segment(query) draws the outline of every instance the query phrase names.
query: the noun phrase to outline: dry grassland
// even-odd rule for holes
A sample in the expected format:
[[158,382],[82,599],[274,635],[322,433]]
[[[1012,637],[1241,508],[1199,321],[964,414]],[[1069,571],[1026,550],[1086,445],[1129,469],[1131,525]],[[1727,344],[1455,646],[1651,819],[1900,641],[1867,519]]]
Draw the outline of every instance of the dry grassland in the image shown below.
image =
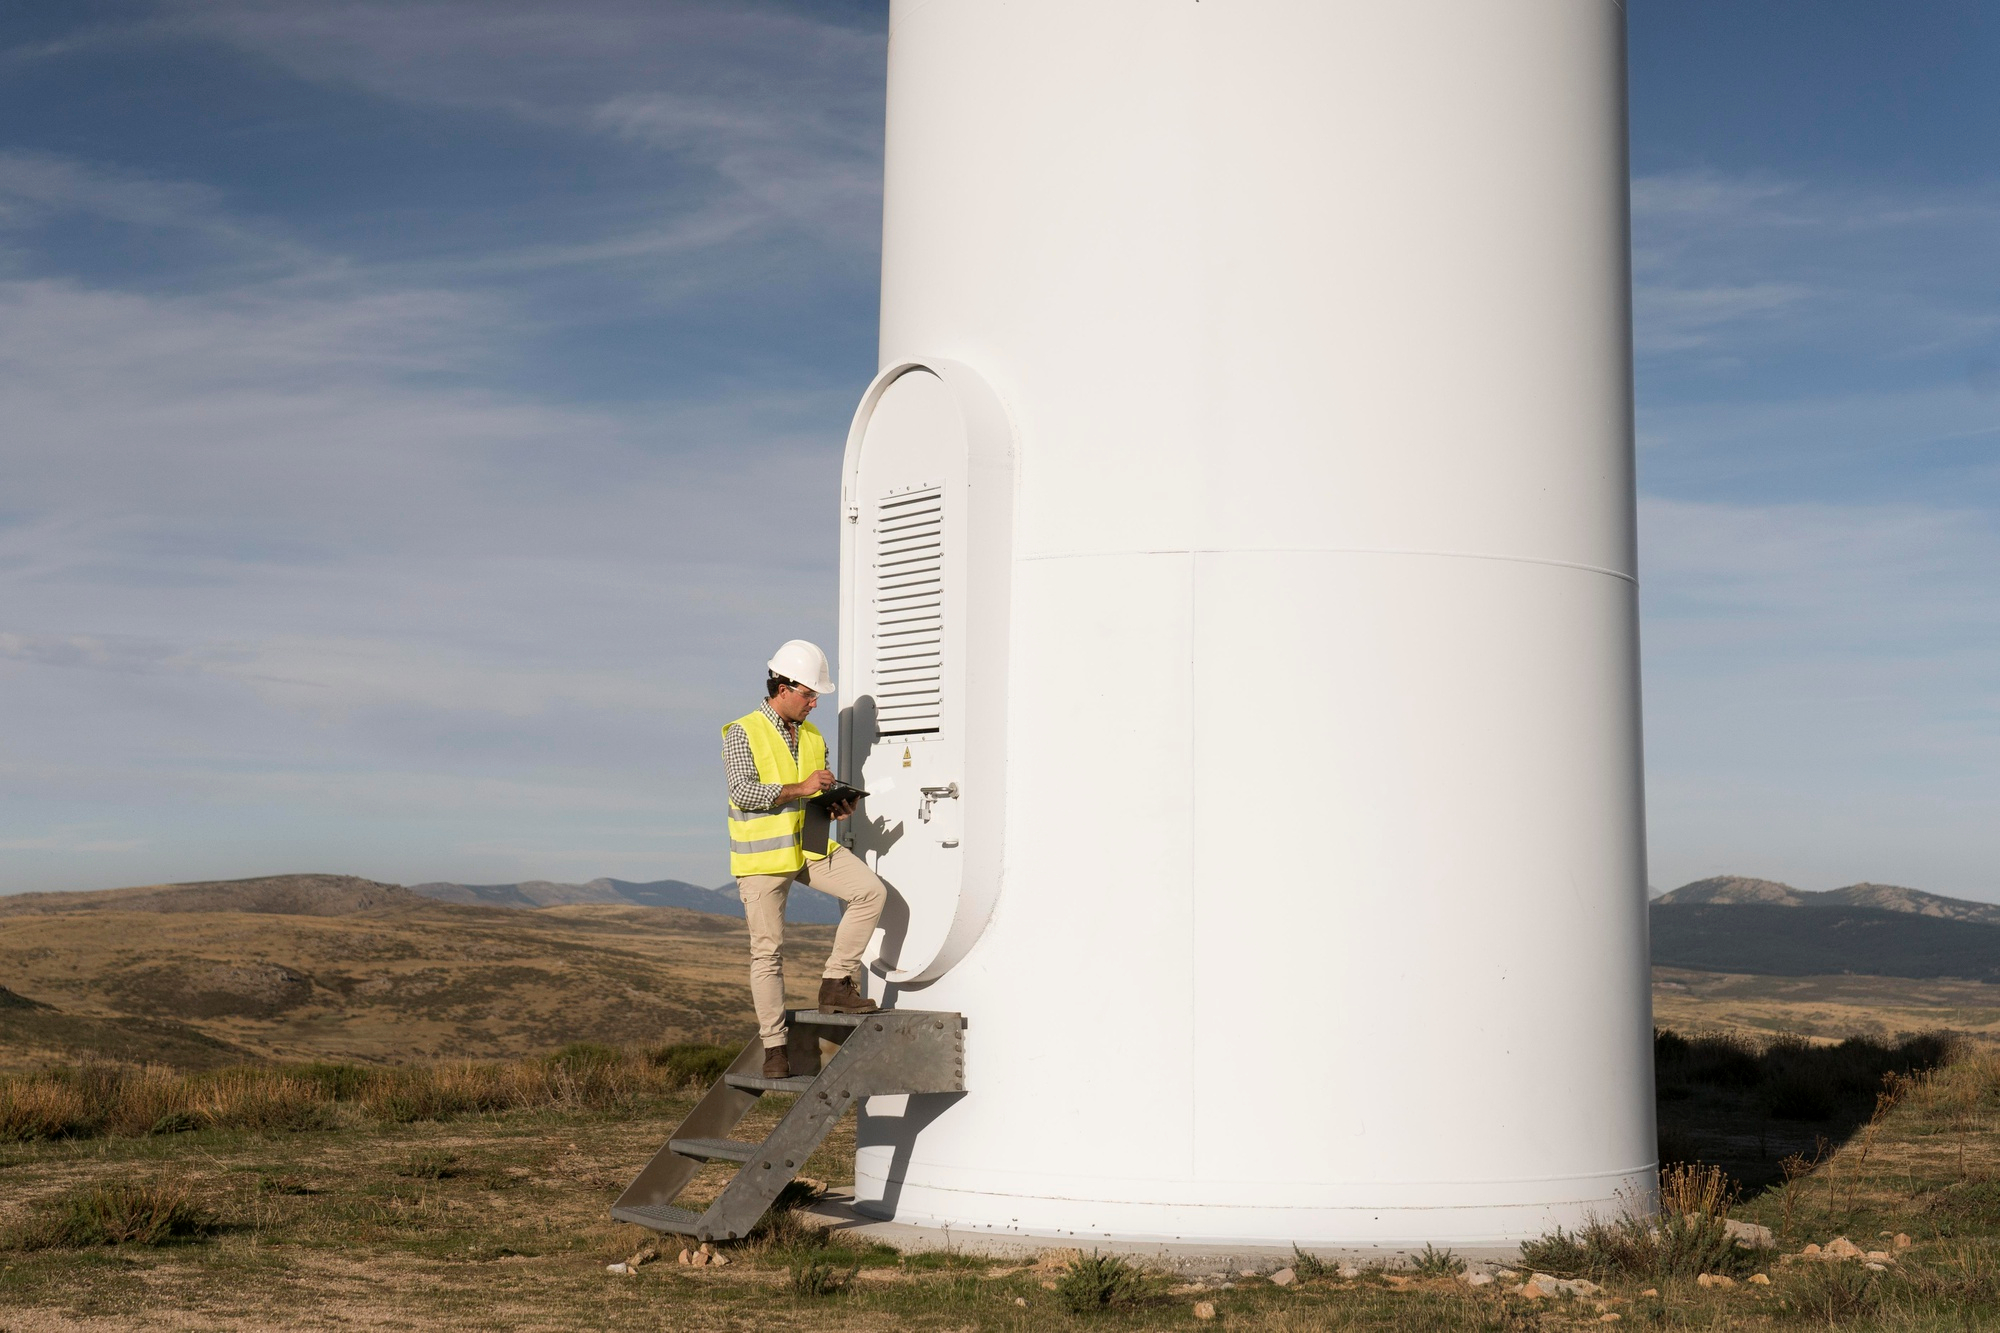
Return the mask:
[[[1593,1268],[1585,1255],[1574,1273],[1603,1287],[1583,1297],[1528,1295],[1507,1278],[1478,1288],[1443,1273],[1310,1271],[1283,1288],[1261,1277],[1197,1286],[1158,1276],[1120,1285],[1107,1309],[1077,1315],[1064,1255],[1030,1267],[949,1255],[909,1256],[821,1235],[786,1215],[715,1268],[676,1264],[676,1242],[608,1221],[608,1205],[692,1104],[687,1065],[663,1043],[743,1040],[751,1033],[741,921],[673,910],[590,906],[523,912],[397,900],[321,916],[240,911],[42,910],[10,912],[0,927],[0,982],[45,1008],[0,1001],[0,1070],[69,1063],[69,1072],[0,1075],[0,1331],[64,1329],[782,1330],[1304,1329],[1515,1330],[1642,1325],[1675,1329],[1958,1329],[2000,1327],[2000,1057],[1973,1043],[1942,1070],[1917,1069],[1905,1048],[1825,1054],[1825,1106],[1796,1104],[1815,1085],[1782,1059],[1737,1077],[1719,1045],[1662,1055],[1662,1120],[1670,1155],[1723,1162],[1747,1189],[1735,1215],[1774,1228],[1782,1253],[1730,1258],[1737,1285],[1699,1285],[1693,1273]],[[1693,1032],[1802,1033],[1817,1040],[1949,1028],[2000,1035],[2000,987],[1873,978],[1756,978],[1662,970],[1655,977],[1660,1022]],[[1838,1235],[1886,1251],[1900,1232],[1913,1242],[1878,1269],[1796,1257]],[[790,974],[803,1001],[828,942],[828,927],[792,927]],[[851,1121],[806,1166],[833,1185],[852,1179]],[[626,1277],[605,1268],[651,1243],[666,1253]],[[697,1205],[721,1187],[728,1168],[711,1166],[692,1193]],[[754,1137],[783,1110],[772,1096],[741,1133]],[[620,1043],[552,1056],[543,1053],[572,1042]]]
[[1735,1032],[1761,1037],[1788,1032],[1828,1041],[1855,1035],[1888,1040],[1907,1033],[1946,1029],[1985,1041],[2000,1042],[2000,985],[1944,979],[1930,980],[1855,975],[1783,977],[1715,973],[1671,968],[1653,969],[1654,1022],[1680,1032]]
[[[747,993],[747,954],[742,920],[689,911],[617,906],[569,906],[527,912],[418,901],[414,904],[328,916],[222,911],[65,911],[9,915],[0,929],[0,984],[53,1009],[0,1008],[0,1068],[26,1069],[80,1054],[208,1068],[253,1059],[389,1062],[451,1058],[502,1059],[544,1052],[570,1042],[739,1041],[755,1030]],[[788,927],[788,976],[804,1002],[831,940],[830,926]]]

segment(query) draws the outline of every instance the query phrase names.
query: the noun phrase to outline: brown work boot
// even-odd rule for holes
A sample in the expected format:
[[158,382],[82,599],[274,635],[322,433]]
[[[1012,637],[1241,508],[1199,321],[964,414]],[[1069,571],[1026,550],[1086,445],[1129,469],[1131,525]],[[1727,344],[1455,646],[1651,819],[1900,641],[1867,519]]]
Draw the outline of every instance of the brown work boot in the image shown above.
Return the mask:
[[834,1013],[875,1013],[879,1007],[876,1002],[861,995],[850,977],[822,978],[817,1003],[819,1012]]
[[783,1079],[791,1076],[787,1047],[784,1045],[765,1047],[762,1077],[769,1079]]

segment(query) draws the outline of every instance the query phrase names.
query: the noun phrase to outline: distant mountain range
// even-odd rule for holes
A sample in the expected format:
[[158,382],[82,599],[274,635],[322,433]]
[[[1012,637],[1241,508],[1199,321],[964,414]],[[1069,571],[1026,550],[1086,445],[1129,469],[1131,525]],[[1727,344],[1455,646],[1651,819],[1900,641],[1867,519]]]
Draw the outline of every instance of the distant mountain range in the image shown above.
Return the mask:
[[1930,979],[1946,977],[2000,983],[2000,905],[1972,902],[1898,886],[1861,883],[1825,892],[1803,891],[1775,881],[1731,876],[1698,880],[1653,900],[1650,911],[1653,964],[1704,971],[1780,976],[1851,974]]
[[1865,908],[2000,925],[2000,905],[1957,899],[1904,887],[1863,882],[1835,890],[1819,892],[1800,890],[1779,882],[1745,877],[1726,876],[1694,881],[1656,899],[1654,904],[1663,906],[1759,904],[1784,907]]
[[[745,914],[734,882],[712,889],[677,880],[631,882],[605,877],[578,884],[534,880],[507,884],[476,885],[445,882],[432,882],[410,886],[410,892],[440,901],[476,905],[529,909],[574,904],[615,904],[681,908],[741,918]],[[788,921],[827,924],[839,921],[839,902],[829,895],[796,883],[790,891],[786,913]]]

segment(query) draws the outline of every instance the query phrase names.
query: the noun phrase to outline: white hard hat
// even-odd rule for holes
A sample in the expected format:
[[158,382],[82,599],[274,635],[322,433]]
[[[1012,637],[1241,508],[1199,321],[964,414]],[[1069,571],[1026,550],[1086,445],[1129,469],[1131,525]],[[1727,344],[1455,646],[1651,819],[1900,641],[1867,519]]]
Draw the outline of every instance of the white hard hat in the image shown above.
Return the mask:
[[807,641],[794,639],[782,645],[767,665],[771,672],[804,686],[818,694],[833,693],[837,688],[831,678],[827,656],[819,647]]

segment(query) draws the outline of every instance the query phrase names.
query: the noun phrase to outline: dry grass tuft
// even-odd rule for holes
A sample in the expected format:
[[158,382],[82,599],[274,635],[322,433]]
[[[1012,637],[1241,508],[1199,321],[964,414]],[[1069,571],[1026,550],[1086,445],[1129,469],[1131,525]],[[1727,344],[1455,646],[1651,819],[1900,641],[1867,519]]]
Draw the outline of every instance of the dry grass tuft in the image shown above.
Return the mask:
[[261,1130],[301,1130],[324,1127],[329,1121],[331,1106],[312,1082],[276,1072],[252,1069],[232,1069],[202,1078],[186,1090],[189,1112],[202,1125]]
[[1736,1200],[1735,1189],[1718,1166],[1672,1165],[1661,1172],[1661,1213],[1657,1219],[1630,1215],[1613,1221],[1592,1220],[1573,1233],[1559,1229],[1522,1247],[1523,1262],[1559,1276],[1626,1277],[1665,1281],[1708,1273],[1734,1275],[1746,1273],[1763,1261],[1766,1252],[1740,1247],[1728,1232],[1728,1215]]
[[1664,1167],[1660,1173],[1661,1209],[1669,1215],[1690,1215],[1726,1219],[1737,1197],[1734,1187],[1719,1167],[1696,1164],[1677,1164]]
[[43,1080],[0,1083],[0,1140],[19,1141],[73,1137],[89,1132],[95,1121],[93,1110],[79,1089],[63,1083]]

